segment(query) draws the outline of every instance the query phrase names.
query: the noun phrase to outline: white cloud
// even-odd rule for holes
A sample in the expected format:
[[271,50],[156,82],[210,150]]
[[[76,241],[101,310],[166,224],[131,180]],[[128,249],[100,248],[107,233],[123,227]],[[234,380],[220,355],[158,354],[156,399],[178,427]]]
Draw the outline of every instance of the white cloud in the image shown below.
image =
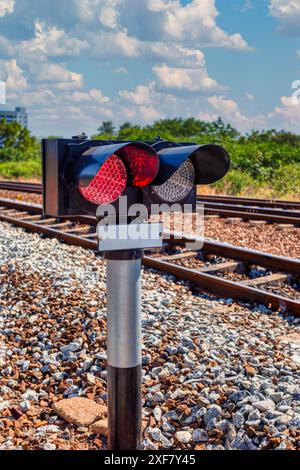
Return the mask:
[[268,118],[273,121],[275,125],[279,125],[283,128],[289,129],[299,133],[300,119],[300,98],[297,102],[291,97],[282,96],[280,100],[281,101],[281,105],[275,107],[273,112],[269,113]]
[[123,53],[124,56],[132,57],[136,57],[139,55],[138,51],[139,45],[139,41],[132,37],[129,37],[126,30],[122,31],[119,31],[115,36],[115,42],[116,46],[120,48],[120,49]]
[[123,90],[119,91],[119,96],[124,99],[128,101],[132,102],[136,105],[140,106],[141,105],[148,105],[151,103],[152,95],[152,89],[153,85],[149,86],[140,85],[136,87],[135,91],[131,92],[126,90]]
[[119,111],[118,114],[119,123],[125,120],[124,116],[137,122],[144,123],[150,123],[156,120],[172,114],[178,114],[180,105],[182,100],[170,94],[161,92],[156,89],[156,84],[154,81],[146,85],[138,85],[133,91],[125,90],[119,91],[119,96],[120,98],[116,105]]
[[17,60],[13,59],[9,61],[0,60],[0,65],[2,70],[0,74],[0,78],[6,82],[7,89],[8,93],[14,91],[23,90],[27,88],[27,81],[23,74],[23,70],[18,66],[16,61]]
[[210,104],[215,110],[220,111],[226,111],[224,112],[234,113],[238,111],[238,107],[237,103],[233,100],[231,99],[227,99],[223,96],[215,96],[217,95],[208,98],[209,105]]
[[105,104],[109,103],[110,99],[107,97],[103,95],[101,91],[96,89],[93,89],[88,92],[84,92],[74,91],[70,96],[66,96],[66,99],[68,99],[72,102],[87,102],[94,103],[94,102],[98,103]]
[[94,23],[96,19],[96,21],[101,22],[105,26],[109,28],[113,28],[117,26],[118,22],[119,14],[119,8],[124,2],[129,0],[68,0],[68,2],[73,3],[73,9],[78,19],[82,20],[86,22]]
[[[43,49],[49,41],[48,48],[57,54],[56,48],[60,52],[63,44],[55,44],[59,41],[65,45],[68,53],[73,49],[78,50],[86,45],[79,42],[85,41],[87,34],[113,31],[125,34],[119,36],[118,41],[126,40],[126,47],[131,47],[129,40],[164,43],[168,42],[171,46],[173,41],[180,41],[182,46],[195,49],[205,46],[225,47],[240,50],[248,50],[248,45],[238,32],[234,34],[229,34],[221,29],[217,24],[218,11],[215,4],[215,0],[193,0],[186,5],[182,5],[179,0],[59,0],[57,7],[53,9],[53,0],[43,0],[43,9],[40,8],[40,0],[21,0],[15,13],[17,19],[22,19],[25,14],[27,23],[30,18],[34,21],[38,17],[43,18],[52,27],[46,27],[42,20],[38,21],[42,31],[37,31],[33,46],[37,46],[41,43]],[[0,0],[6,4],[12,5],[14,0]],[[97,47],[102,48],[103,44],[99,42]],[[127,54],[124,47],[124,56],[133,54]],[[105,48],[109,46],[104,43]]]
[[83,107],[90,107],[92,108],[97,106],[97,104],[106,105],[110,104],[110,99],[102,94],[101,90],[93,89],[85,92],[77,91],[62,93],[60,88],[49,88],[47,89],[40,85],[24,92],[18,96],[17,94],[20,104],[27,106],[41,106],[45,107],[50,106],[60,108],[66,106],[75,106],[76,109]]
[[262,115],[257,115],[253,117],[249,117],[242,113],[240,110],[237,102],[224,96],[219,96],[215,95],[208,98],[208,102],[215,112],[213,119],[219,116],[234,126],[241,131],[248,131],[254,128],[255,129],[262,128],[266,123],[266,117]]
[[120,122],[125,120],[124,116],[126,116],[126,119],[145,124],[153,123],[153,121],[164,118],[167,114],[160,108],[156,108],[151,105],[147,106],[141,106],[137,107],[131,106],[124,106],[120,108],[120,112],[118,117]]
[[246,100],[249,101],[253,101],[255,100],[255,96],[249,92],[246,92],[245,95]]
[[156,90],[156,84],[154,81],[146,85],[138,85],[134,91],[122,90],[119,91],[119,96],[124,100],[138,107],[142,106],[149,106],[150,104],[154,105],[158,108],[165,105],[169,106],[177,102],[176,97],[170,94],[160,92]]
[[206,112],[200,111],[196,116],[196,118],[200,119],[200,120],[209,122],[217,120],[219,116],[218,114],[213,114],[210,112]]
[[300,30],[299,26],[300,22],[300,4],[299,0],[269,0],[269,9],[271,16],[272,16],[280,21],[280,30],[288,34],[292,33],[293,34],[297,33],[300,34]]
[[14,56],[15,50],[15,49],[11,42],[5,37],[0,35],[0,53],[1,57],[10,57]]
[[132,58],[137,58],[140,54],[140,41],[133,37],[129,37],[126,30],[114,32],[106,32],[102,31],[98,32],[91,32],[87,34],[87,39],[89,43],[89,53],[91,57],[98,59],[111,59],[118,56]]
[[186,40],[189,44],[193,40],[200,41],[201,45],[216,45],[239,50],[248,49],[248,45],[239,33],[229,35],[216,25],[216,19],[219,14],[215,5],[215,0],[192,0],[189,4],[182,6],[179,1],[168,2],[166,1],[161,3],[163,8],[169,7],[166,11],[166,20],[164,24],[164,34],[175,39]]
[[30,68],[32,75],[32,80],[38,83],[49,84],[54,84],[58,88],[64,90],[76,88],[82,88],[83,84],[83,77],[80,73],[73,72],[67,69],[63,66],[59,64],[49,63],[42,64],[33,64]]
[[238,10],[242,13],[244,13],[254,8],[252,1],[253,0],[245,0],[244,5]]
[[31,107],[31,112],[34,112],[35,107],[41,108],[41,106],[49,106],[51,102],[55,105],[56,95],[52,91],[43,89],[36,88],[33,90],[24,91],[20,94],[10,95],[9,98],[12,99],[17,100],[18,104],[27,107]]
[[240,50],[247,50],[248,46],[246,42],[239,33],[229,34],[222,30],[217,24],[216,19],[219,14],[215,4],[215,0],[193,0],[184,6],[179,0],[123,0],[118,1],[114,0],[114,10],[117,14],[114,13],[114,20],[117,16],[118,21],[113,21],[114,27],[121,26],[127,28],[129,34],[143,40],[163,42],[164,41],[170,42],[174,40],[181,41],[187,45],[195,47],[208,46],[225,47]]
[[102,25],[109,29],[120,30],[126,30],[129,36],[141,40],[161,42],[179,40],[193,47],[209,46],[224,47],[239,50],[248,50],[249,46],[239,33],[229,34],[222,30],[217,24],[218,11],[215,4],[215,0],[194,0],[183,6],[179,0],[73,0],[75,4],[75,10],[81,19],[90,23],[94,23],[97,17]]
[[[120,6],[123,2],[123,0],[102,0],[99,5],[101,7],[99,16],[100,22],[105,26],[109,28],[116,28],[118,24],[119,16],[118,6]],[[101,4],[105,4],[102,7],[101,6]]]
[[15,0],[0,0],[0,17],[3,17],[7,14],[13,13],[14,10]]
[[165,115],[159,108],[155,108],[154,106],[142,106],[140,109],[140,113],[144,122],[152,122],[159,119],[161,119],[166,116]]
[[162,88],[177,90],[182,90],[190,92],[203,92],[219,90],[223,88],[218,84],[217,81],[209,77],[206,68],[191,69],[185,68],[170,67],[165,64],[154,66],[153,71],[157,77],[159,84]]
[[21,55],[29,56],[29,60],[41,60],[41,55],[46,57],[57,56],[78,56],[82,50],[88,48],[88,44],[86,40],[81,40],[74,37],[70,37],[65,31],[54,26],[53,27],[49,27],[43,22],[36,20],[35,23],[35,37],[26,41],[22,41],[19,46]]
[[118,74],[128,75],[126,74],[128,74],[128,70],[127,67],[123,66],[119,67],[118,67],[114,69],[114,72]]
[[88,33],[87,37],[90,45],[88,52],[93,58],[104,60],[111,59],[115,57],[132,58],[130,59],[141,58],[155,62],[165,62],[169,64],[176,64],[177,67],[197,68],[205,66],[205,59],[204,54],[200,49],[187,48],[173,42],[158,42],[142,41],[128,35],[127,30],[110,32],[105,31]]
[[296,16],[300,15],[300,4],[298,0],[270,0],[270,6],[269,4],[270,12],[273,16],[278,18],[281,19],[289,19],[293,16],[296,15]]
[[203,52],[197,49],[186,48],[180,45],[172,43],[171,44],[160,42],[156,42],[150,43],[144,42],[142,48],[142,52],[144,56],[152,56],[156,60],[162,61],[172,64],[176,64],[177,67],[184,67],[197,68],[205,66],[205,60]]

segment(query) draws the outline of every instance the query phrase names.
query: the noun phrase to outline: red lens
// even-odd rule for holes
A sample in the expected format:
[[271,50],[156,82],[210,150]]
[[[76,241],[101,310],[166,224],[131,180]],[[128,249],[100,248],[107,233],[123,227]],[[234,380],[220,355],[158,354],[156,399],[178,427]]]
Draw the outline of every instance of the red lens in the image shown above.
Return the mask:
[[130,145],[122,149],[121,157],[126,161],[129,168],[132,180],[132,184],[138,187],[142,187],[146,186],[152,182],[156,176],[158,172],[159,168],[159,158],[157,154],[147,150],[137,145]]
[[126,187],[127,181],[127,174],[125,166],[119,157],[114,154],[108,158],[92,180],[88,186],[79,188],[80,194],[88,201],[98,205],[108,204],[113,202],[120,197]]

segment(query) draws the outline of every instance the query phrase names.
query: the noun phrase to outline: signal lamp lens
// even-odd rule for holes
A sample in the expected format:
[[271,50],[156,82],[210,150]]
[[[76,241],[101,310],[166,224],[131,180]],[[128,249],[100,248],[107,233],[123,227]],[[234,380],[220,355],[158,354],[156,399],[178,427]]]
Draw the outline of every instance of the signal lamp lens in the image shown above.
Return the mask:
[[180,166],[172,176],[164,184],[147,188],[145,191],[149,191],[156,196],[158,196],[161,200],[169,203],[173,203],[178,202],[182,200],[187,197],[193,188],[195,180],[195,170],[192,162],[188,159]]
[[133,186],[139,187],[143,187],[149,185],[153,181],[157,174],[159,169],[159,159],[158,155],[154,151],[152,154],[151,149],[147,150],[137,145],[129,145],[122,149],[120,155],[127,164],[131,175],[132,181]]
[[88,201],[98,205],[102,205],[111,203],[118,199],[124,191],[127,183],[127,174],[125,166],[121,159],[113,153],[105,162],[87,187],[80,187],[79,190],[80,194]]

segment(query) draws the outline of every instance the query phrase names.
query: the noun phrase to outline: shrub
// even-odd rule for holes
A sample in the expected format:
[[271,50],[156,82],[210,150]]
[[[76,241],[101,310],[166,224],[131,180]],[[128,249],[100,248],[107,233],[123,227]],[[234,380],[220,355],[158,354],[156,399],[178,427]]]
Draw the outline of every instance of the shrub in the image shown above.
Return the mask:
[[34,160],[25,160],[27,161],[7,162],[0,162],[0,173],[1,177],[6,178],[32,178],[41,176],[41,165],[40,161]]
[[290,164],[282,167],[277,170],[274,174],[272,181],[272,185],[274,190],[276,194],[281,195],[289,194],[293,193],[295,195],[300,195],[300,164]]
[[218,192],[220,191],[230,195],[242,195],[246,192],[255,192],[255,190],[258,186],[258,183],[247,173],[243,172],[239,170],[231,170],[221,181],[217,182],[214,186]]

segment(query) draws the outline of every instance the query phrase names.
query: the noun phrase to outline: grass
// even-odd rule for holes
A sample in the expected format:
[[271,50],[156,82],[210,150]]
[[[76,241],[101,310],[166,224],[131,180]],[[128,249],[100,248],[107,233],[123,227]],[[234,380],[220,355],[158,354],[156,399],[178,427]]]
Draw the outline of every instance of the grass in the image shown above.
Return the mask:
[[29,160],[25,161],[0,162],[0,174],[1,178],[8,179],[30,179],[34,178],[40,179],[41,175],[41,165],[39,161],[35,160]]

